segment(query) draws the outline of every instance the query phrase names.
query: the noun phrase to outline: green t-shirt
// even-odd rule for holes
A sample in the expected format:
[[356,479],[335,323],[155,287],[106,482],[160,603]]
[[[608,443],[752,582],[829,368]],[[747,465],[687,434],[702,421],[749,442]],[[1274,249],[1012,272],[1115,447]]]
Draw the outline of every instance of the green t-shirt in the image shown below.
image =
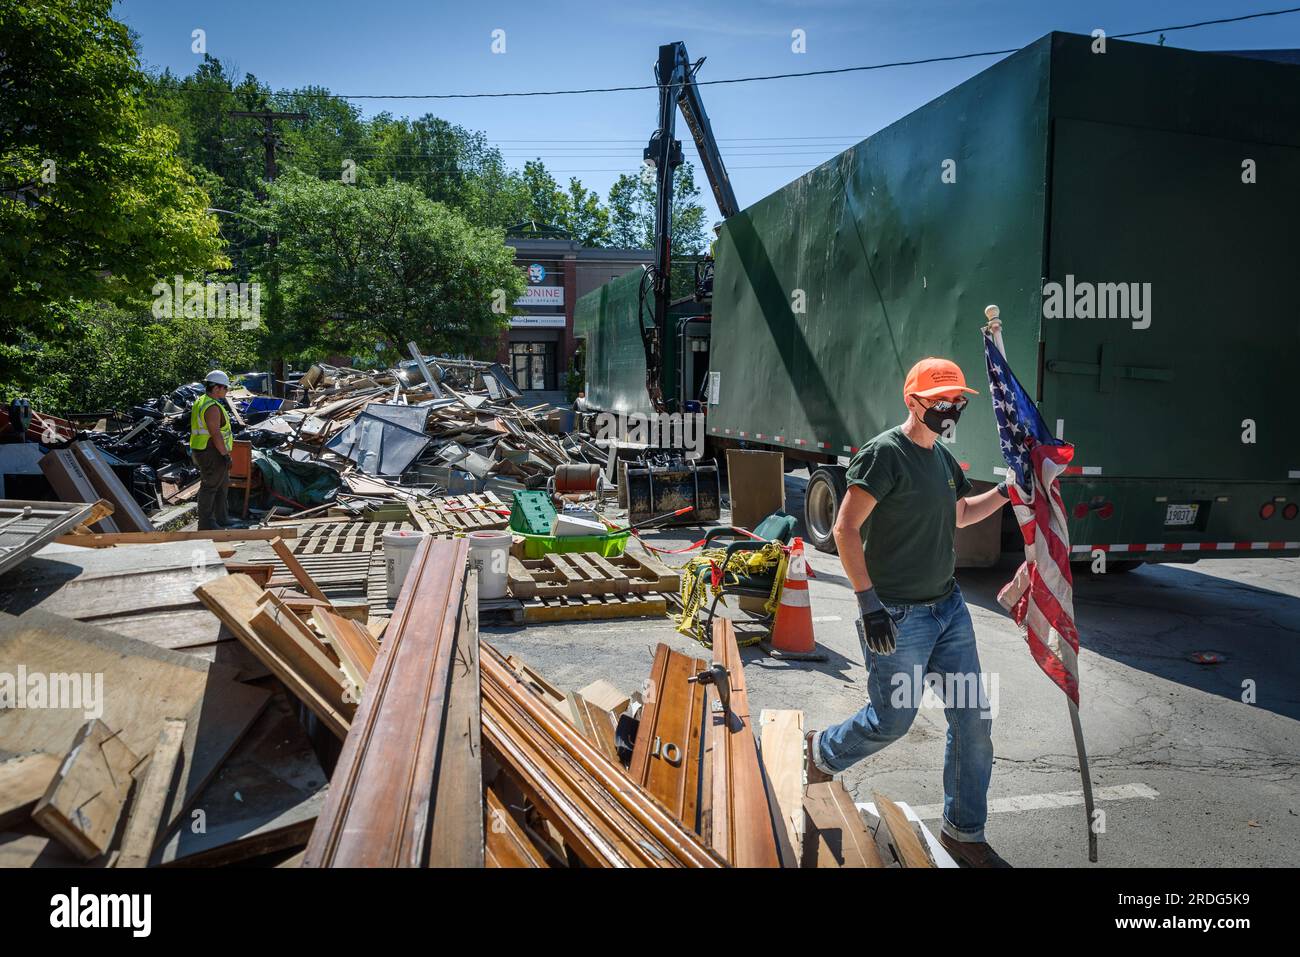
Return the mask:
[[930,450],[916,444],[897,426],[873,438],[855,454],[847,470],[847,484],[860,486],[873,495],[878,502],[863,527],[865,559],[870,576],[881,600],[889,604],[929,603],[945,598],[952,589],[955,564],[956,500],[973,490],[954,456],[938,440]]

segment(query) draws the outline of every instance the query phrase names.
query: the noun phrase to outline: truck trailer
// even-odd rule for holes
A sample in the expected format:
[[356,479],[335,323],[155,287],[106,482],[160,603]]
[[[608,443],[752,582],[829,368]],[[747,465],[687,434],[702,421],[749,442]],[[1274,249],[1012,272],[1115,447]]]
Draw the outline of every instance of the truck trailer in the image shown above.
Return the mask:
[[[1075,561],[1108,553],[1107,572],[1154,560],[1186,562],[1214,556],[1300,556],[1300,430],[1291,416],[1300,358],[1300,65],[1057,33],[1050,33],[724,221],[715,248],[711,300],[674,302],[663,331],[659,411],[702,408],[710,445],[782,450],[789,464],[809,468],[804,519],[811,542],[827,552],[848,462],[860,443],[904,419],[903,376],[914,362],[932,354],[955,359],[977,391],[948,445],[979,490],[1005,476],[983,366],[984,305],[999,304],[1008,360],[1051,427],[1076,448],[1074,463],[1061,482]],[[588,408],[625,415],[654,413],[646,388],[644,282],[631,273],[582,298],[576,306],[575,329],[585,344]],[[987,565],[1021,544],[1006,509],[1004,516],[960,532],[957,557],[962,565]]]

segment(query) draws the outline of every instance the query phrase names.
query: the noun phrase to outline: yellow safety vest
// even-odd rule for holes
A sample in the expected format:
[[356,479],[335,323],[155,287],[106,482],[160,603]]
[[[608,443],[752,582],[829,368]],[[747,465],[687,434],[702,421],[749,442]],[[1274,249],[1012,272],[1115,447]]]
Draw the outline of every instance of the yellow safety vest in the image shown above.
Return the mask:
[[232,448],[232,431],[229,417],[223,404],[206,394],[197,398],[192,407],[190,437],[190,448],[196,451],[204,449],[208,446],[210,436],[205,417],[208,409],[215,405],[220,409],[222,417],[221,434],[228,453]]

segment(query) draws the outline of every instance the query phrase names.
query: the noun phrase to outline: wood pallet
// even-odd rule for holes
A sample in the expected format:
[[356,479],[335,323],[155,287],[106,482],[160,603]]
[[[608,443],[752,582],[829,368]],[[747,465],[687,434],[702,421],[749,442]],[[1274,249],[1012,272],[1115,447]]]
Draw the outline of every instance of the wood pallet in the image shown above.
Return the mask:
[[413,530],[415,526],[408,522],[367,522],[354,521],[332,524],[321,524],[305,527],[293,544],[293,550],[300,559],[305,555],[339,553],[371,552],[382,547],[382,536],[387,532]]
[[458,531],[497,530],[507,528],[511,517],[496,510],[510,508],[493,492],[488,492],[441,497],[426,503],[411,503],[411,509],[417,509],[435,530]]
[[582,620],[598,620],[643,617],[660,617],[666,614],[666,603],[663,595],[658,594],[634,595],[557,596],[537,597],[523,600],[523,622],[528,623],[537,623]]
[[537,559],[510,558],[508,573],[510,594],[519,599],[559,596],[605,595],[624,595],[679,591],[680,581],[678,574],[652,557],[626,554],[606,558],[592,552],[579,553],[553,553]]

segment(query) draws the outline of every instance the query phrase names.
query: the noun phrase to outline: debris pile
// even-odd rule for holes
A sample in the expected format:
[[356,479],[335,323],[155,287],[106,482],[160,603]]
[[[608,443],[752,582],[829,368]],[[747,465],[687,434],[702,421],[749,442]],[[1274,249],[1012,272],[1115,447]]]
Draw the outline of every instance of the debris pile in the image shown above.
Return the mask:
[[[103,415],[87,430],[15,407],[2,425],[17,487],[29,478],[63,501],[0,498],[0,866],[172,866],[250,864],[286,866],[667,867],[932,866],[944,856],[927,831],[878,794],[869,814],[838,783],[806,785],[801,711],[751,713],[737,632],[748,625],[717,617],[708,626],[708,660],[657,644],[642,689],[625,692],[603,680],[567,691],[479,636],[480,622],[528,626],[625,618],[657,619],[670,642],[683,579],[675,555],[642,539],[645,524],[614,508],[616,451],[565,431],[547,407],[528,407],[499,366],[420,357],[386,371],[313,365],[293,398],[230,393],[238,441],[249,443],[247,493],[260,526],[187,531],[185,520],[187,417],[198,392],[189,385],[134,410],[134,421]],[[784,540],[769,541],[755,531],[715,527],[685,552],[724,535],[747,537],[786,555]]]

